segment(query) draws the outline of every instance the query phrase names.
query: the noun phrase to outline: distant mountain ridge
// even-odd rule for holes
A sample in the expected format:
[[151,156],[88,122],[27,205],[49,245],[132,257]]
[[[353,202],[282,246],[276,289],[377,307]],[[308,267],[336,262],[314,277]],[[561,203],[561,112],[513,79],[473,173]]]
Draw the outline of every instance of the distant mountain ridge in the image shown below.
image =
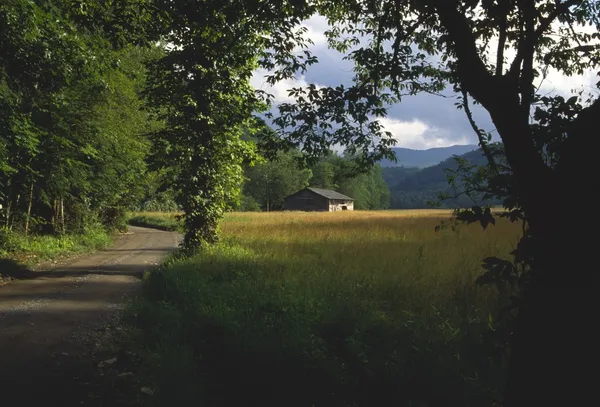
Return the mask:
[[[424,168],[408,167],[383,167],[383,177],[390,190],[392,209],[419,209],[428,207],[428,201],[435,200],[443,192],[451,192],[446,177],[446,170],[455,170],[458,166],[457,162],[451,157],[435,165]],[[475,165],[485,165],[487,161],[481,150],[477,148],[459,156],[469,163]],[[442,206],[447,208],[466,207],[472,206],[473,202],[465,196],[442,202]],[[500,201],[487,201],[486,204],[500,204]]]
[[404,148],[394,148],[392,149],[396,156],[397,162],[385,159],[378,163],[383,167],[412,167],[423,168],[436,165],[455,155],[462,155],[475,150],[478,149],[478,145],[455,145],[447,147],[432,148],[424,150],[419,150]]

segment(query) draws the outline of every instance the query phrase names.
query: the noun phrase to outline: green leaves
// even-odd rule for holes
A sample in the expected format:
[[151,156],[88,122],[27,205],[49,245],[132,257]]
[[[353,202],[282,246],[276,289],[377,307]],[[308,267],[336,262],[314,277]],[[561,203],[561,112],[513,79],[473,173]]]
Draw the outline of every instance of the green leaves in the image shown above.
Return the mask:
[[276,158],[261,164],[256,165],[247,169],[245,176],[248,178],[244,185],[244,191],[245,195],[253,197],[260,205],[266,211],[283,209],[284,198],[292,194],[309,185],[309,180],[311,177],[311,170],[299,167],[297,158],[298,153],[290,152],[292,153],[279,153]]
[[[160,11],[166,15],[169,22],[164,31],[164,40],[176,46],[153,65],[148,88],[149,99],[156,109],[157,115],[166,122],[167,128],[153,136],[156,145],[169,154],[166,164],[177,168],[175,187],[179,204],[185,212],[184,227],[185,231],[184,246],[192,251],[206,244],[214,243],[218,239],[217,226],[224,212],[237,203],[243,179],[242,164],[253,161],[256,157],[255,144],[242,137],[245,130],[251,134],[261,130],[255,126],[253,114],[264,109],[269,96],[253,89],[249,82],[253,72],[259,65],[273,71],[269,81],[276,81],[290,77],[316,61],[306,50],[308,42],[304,39],[302,30],[296,30],[300,21],[311,13],[311,8],[303,2],[291,1],[257,2],[238,1],[226,2],[211,0],[192,6],[186,0],[157,1]],[[305,51],[298,53],[294,52],[297,47]]]
[[[6,222],[7,227],[21,227],[24,216],[39,219],[39,231],[80,231],[100,214],[121,212],[135,201],[138,187],[143,181],[147,144],[143,136],[154,124],[143,111],[139,91],[144,85],[145,61],[154,55],[131,47],[113,47],[108,34],[100,28],[99,15],[92,11],[117,5],[112,2],[87,2],[84,10],[72,1],[40,2],[16,0],[0,5],[0,182],[8,186],[1,204],[10,209]],[[121,22],[129,21],[131,28],[139,16],[127,14],[119,17]],[[124,33],[130,28],[124,23],[119,29]],[[97,20],[86,20],[91,14]]]
[[476,281],[479,284],[503,284],[507,282],[512,284],[517,281],[516,270],[514,264],[507,260],[494,257],[488,257],[483,260],[482,268],[486,270],[483,275],[479,277]]
[[375,120],[370,119],[386,114],[383,102],[374,87],[353,86],[348,88],[341,85],[336,87],[317,88],[316,86],[310,86],[305,89],[297,88],[290,89],[290,96],[295,97],[295,103],[283,103],[278,106],[279,114],[273,121],[280,137],[287,140],[299,148],[310,157],[314,159],[325,155],[333,145],[344,145],[347,149],[347,153],[355,158],[361,166],[367,167],[384,158],[394,159],[390,148],[395,144],[395,139]]
[[495,219],[491,211],[490,207],[483,208],[479,206],[473,206],[471,209],[457,210],[455,215],[456,215],[457,220],[465,222],[468,224],[479,222],[484,230],[491,224],[495,226]]

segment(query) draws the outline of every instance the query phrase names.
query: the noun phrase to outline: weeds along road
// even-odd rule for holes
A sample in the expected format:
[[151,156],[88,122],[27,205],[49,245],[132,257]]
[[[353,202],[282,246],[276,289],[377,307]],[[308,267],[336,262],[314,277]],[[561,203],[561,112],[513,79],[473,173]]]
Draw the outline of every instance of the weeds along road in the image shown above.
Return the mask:
[[[95,349],[103,349],[103,341],[110,339],[106,332],[115,329],[112,321],[116,318],[126,296],[139,288],[142,273],[159,262],[180,243],[180,234],[136,227],[130,227],[129,233],[119,236],[111,248],[88,255],[51,271],[33,273],[0,289],[0,405],[7,407],[41,405],[57,406],[106,405],[106,395],[99,398],[94,393],[105,389],[94,388],[97,377],[105,375],[100,370]],[[118,404],[116,400],[109,398],[111,404]]]

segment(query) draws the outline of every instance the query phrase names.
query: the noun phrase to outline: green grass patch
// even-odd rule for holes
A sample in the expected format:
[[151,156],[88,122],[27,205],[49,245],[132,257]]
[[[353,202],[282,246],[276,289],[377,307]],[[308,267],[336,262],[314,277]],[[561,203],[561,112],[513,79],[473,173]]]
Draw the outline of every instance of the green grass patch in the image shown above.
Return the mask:
[[132,217],[128,220],[128,224],[134,226],[147,227],[167,231],[179,231],[181,227],[174,214],[169,214],[167,213],[163,214],[157,213],[155,214],[142,214],[136,215]]
[[254,406],[435,406],[439,405],[490,406],[498,403],[503,385],[503,359],[494,360],[489,316],[497,314],[498,298],[494,288],[476,286],[473,282],[480,271],[481,257],[505,253],[517,231],[507,223],[485,232],[475,227],[435,233],[436,219],[410,218],[367,213],[347,215],[257,214],[248,219],[229,215],[223,226],[224,242],[192,258],[174,259],[145,277],[143,292],[128,309],[131,345],[143,359],[159,405]]
[[107,246],[111,243],[111,237],[107,230],[101,226],[88,227],[84,234],[52,235],[33,235],[29,236],[4,230],[0,230],[0,258],[14,260],[25,265],[30,266],[46,260],[54,260],[61,257],[101,249]]

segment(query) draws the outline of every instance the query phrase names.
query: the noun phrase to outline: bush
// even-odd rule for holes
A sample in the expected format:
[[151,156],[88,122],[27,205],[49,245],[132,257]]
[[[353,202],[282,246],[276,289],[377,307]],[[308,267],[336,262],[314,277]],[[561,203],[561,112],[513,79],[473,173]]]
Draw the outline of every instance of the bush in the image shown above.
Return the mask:
[[18,250],[20,246],[18,241],[15,237],[15,234],[8,230],[4,229],[0,229],[0,255],[4,255],[7,253],[14,252]]
[[102,220],[103,225],[110,230],[127,231],[127,213],[125,209],[121,207],[108,207],[101,211],[100,215]]
[[171,191],[167,191],[158,193],[148,201],[144,202],[141,208],[142,211],[157,212],[176,212],[180,210],[175,200]]

